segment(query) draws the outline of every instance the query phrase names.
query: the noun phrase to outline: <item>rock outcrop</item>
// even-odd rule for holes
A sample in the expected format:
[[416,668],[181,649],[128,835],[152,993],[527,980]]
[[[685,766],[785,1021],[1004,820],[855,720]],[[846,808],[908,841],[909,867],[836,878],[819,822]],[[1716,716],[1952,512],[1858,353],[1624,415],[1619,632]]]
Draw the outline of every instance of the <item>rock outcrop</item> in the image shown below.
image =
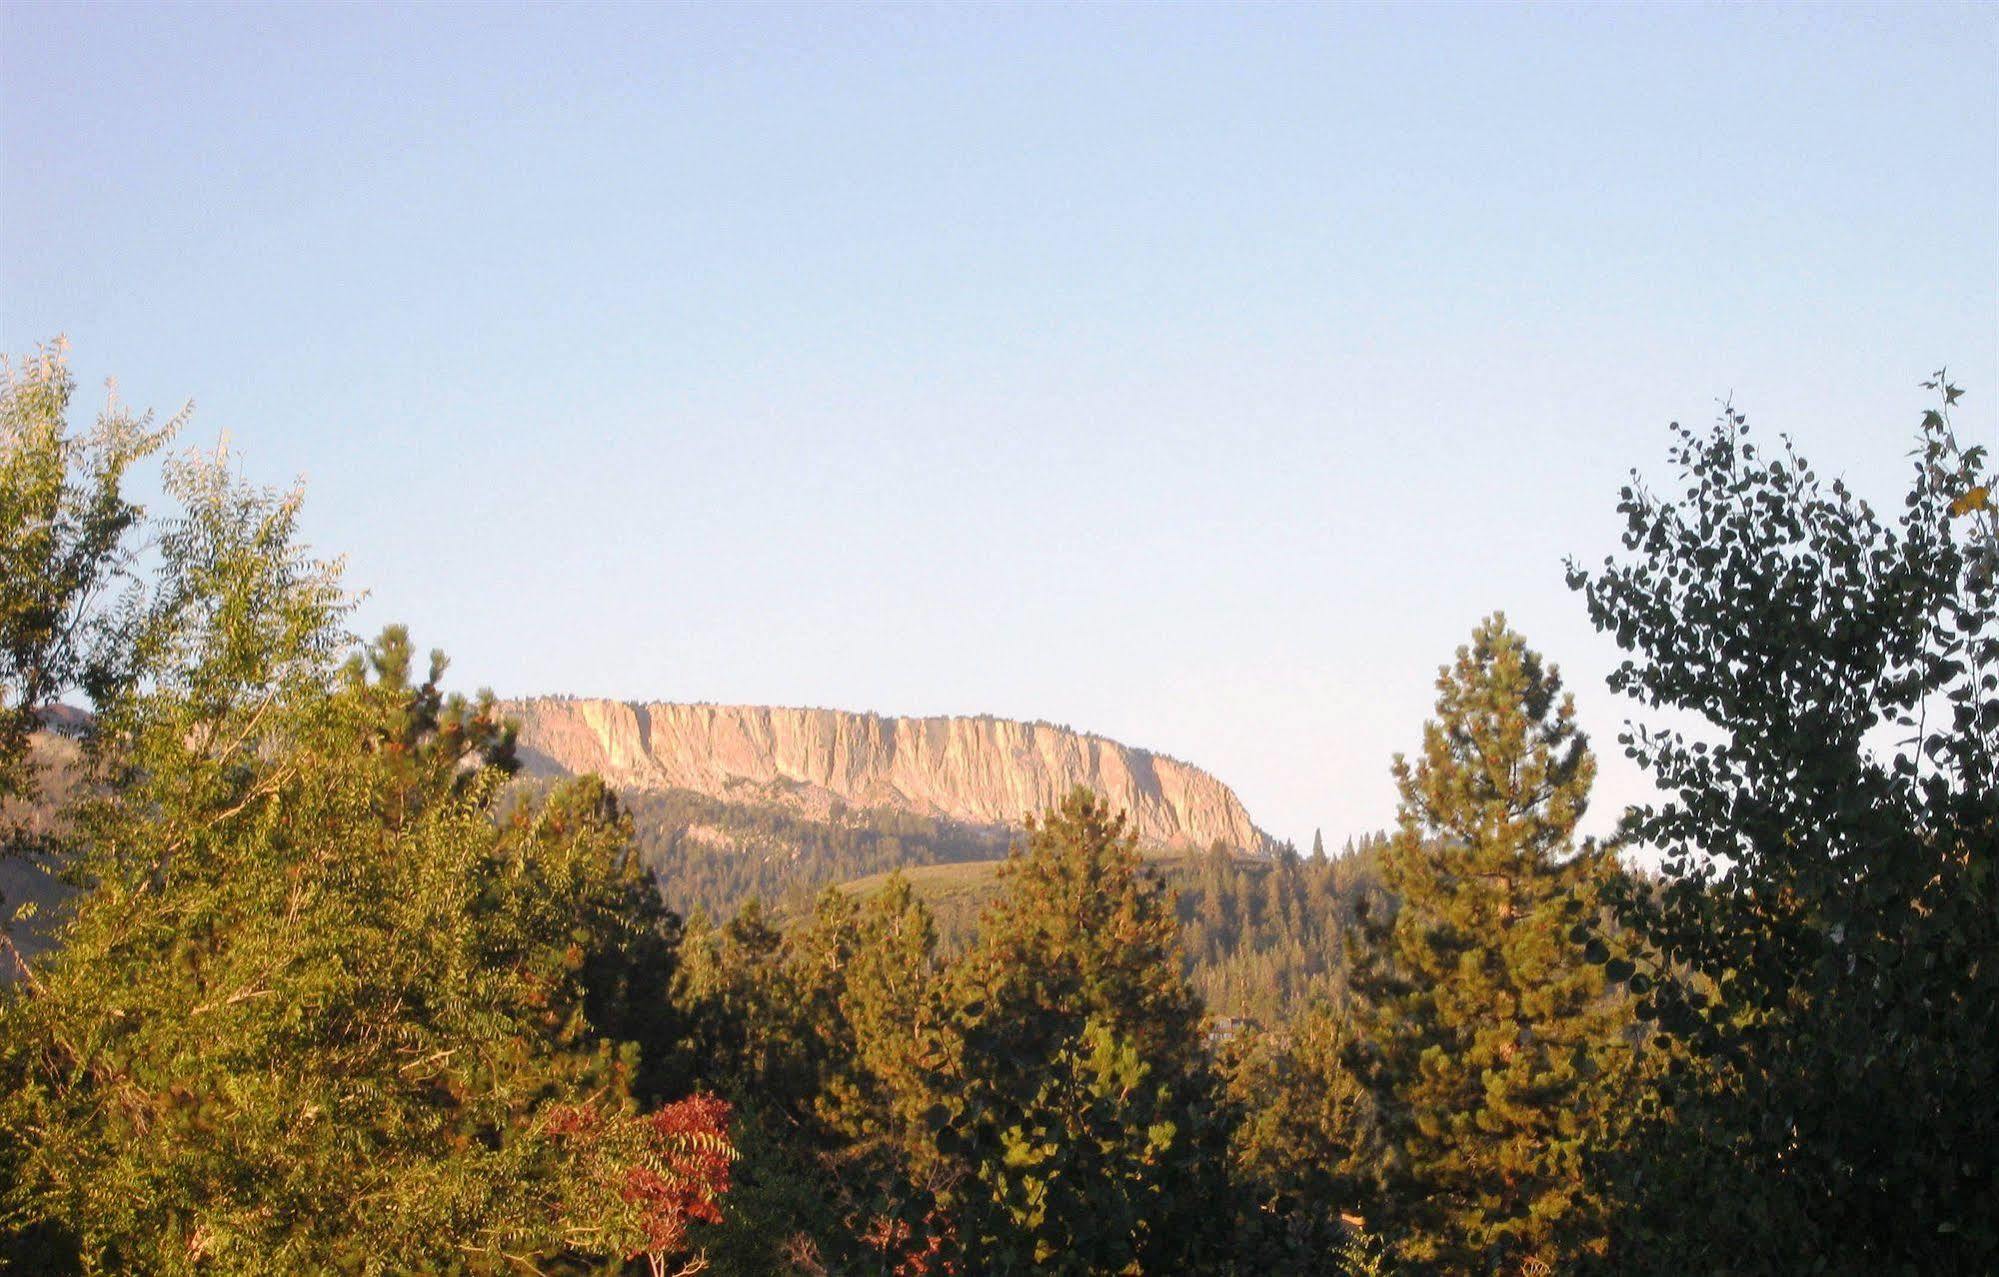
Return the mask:
[[981,717],[897,718],[829,710],[547,698],[507,701],[505,711],[521,722],[521,751],[530,771],[550,774],[595,772],[616,787],[642,789],[685,788],[718,797],[900,809],[972,824],[1011,825],[1050,806],[1078,784],[1090,787],[1130,814],[1142,842],[1155,848],[1204,849],[1218,841],[1243,852],[1266,852],[1271,844],[1230,789],[1208,773],[1183,762],[1054,725]]

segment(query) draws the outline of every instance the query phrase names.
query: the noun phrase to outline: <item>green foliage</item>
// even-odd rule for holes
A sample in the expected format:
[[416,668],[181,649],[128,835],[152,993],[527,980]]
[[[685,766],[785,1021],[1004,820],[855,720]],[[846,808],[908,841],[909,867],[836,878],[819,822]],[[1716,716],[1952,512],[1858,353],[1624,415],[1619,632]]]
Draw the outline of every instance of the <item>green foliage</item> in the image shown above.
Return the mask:
[[[808,913],[781,927],[754,902],[721,928],[697,919],[688,926],[675,1001],[691,1018],[687,1052],[691,1076],[737,1100],[745,1156],[725,1222],[703,1240],[723,1271],[1023,1271],[1070,1263],[1075,1271],[1235,1271],[1239,1265],[1370,1272],[1369,1244],[1334,1212],[1237,1193],[1226,1144],[1240,1112],[1275,1128],[1270,1095],[1259,1086],[1222,1096],[1199,1000],[1186,982],[1177,936],[1241,948],[1302,933],[1337,944],[1333,924],[1372,883],[1372,845],[1317,866],[1290,856],[1266,863],[1217,854],[1175,862],[1145,861],[1102,804],[1082,796],[1038,826],[1009,862],[931,867],[821,894]],[[943,956],[928,900],[984,908],[955,954]],[[1189,913],[1220,899],[1226,938]],[[1287,1093],[1304,1098],[1316,1081],[1293,1067]],[[1181,885],[1178,916],[1155,871]],[[1278,1176],[1265,1175],[1257,1189],[1274,1200]],[[1323,972],[1326,957],[1299,944]]]
[[1960,447],[1949,421],[1959,391],[1938,374],[1942,404],[1923,418],[1910,491],[1892,525],[1835,479],[1829,485],[1788,445],[1760,449],[1732,407],[1706,432],[1675,426],[1678,493],[1661,498],[1636,481],[1621,494],[1628,558],[1570,574],[1597,625],[1633,655],[1611,678],[1616,690],[1687,715],[1688,730],[1630,730],[1626,752],[1650,769],[1669,801],[1632,812],[1630,834],[1664,854],[1667,877],[1660,890],[1622,892],[1618,912],[1655,954],[1644,1011],[1685,1064],[1652,1090],[1647,1155],[1633,1170],[1652,1190],[1621,1227],[1657,1270],[1990,1273],[1999,1262],[1999,885],[1999,642],[1994,575],[1999,549],[1986,449]]
[[[1313,1002],[1343,987],[1343,933],[1354,925],[1370,897],[1378,909],[1384,901],[1376,865],[1386,840],[1377,835],[1349,841],[1339,857],[1301,860],[1284,848],[1268,859],[1212,851],[1198,856],[1147,858],[1145,867],[1160,878],[1175,906],[1184,970],[1210,1016],[1279,1025]],[[999,860],[917,867],[900,873],[931,914],[941,953],[959,955],[976,941],[980,916],[1000,893]],[[881,889],[889,875],[847,884],[846,890],[863,897]]]
[[1339,995],[1345,984],[1345,934],[1357,924],[1370,899],[1377,907],[1383,902],[1377,869],[1384,841],[1377,836],[1349,843],[1341,856],[1301,859],[1288,845],[1268,859],[1238,857],[1222,851],[1162,865],[1163,879],[1175,899],[1186,971],[1204,1007],[1212,1016],[1281,1025],[1312,1004]]
[[1575,911],[1610,868],[1602,853],[1573,848],[1573,828],[1585,809],[1595,766],[1557,673],[1494,615],[1439,675],[1437,712],[1414,764],[1398,756],[1393,769],[1401,797],[1399,830],[1382,862],[1384,885],[1398,900],[1392,918],[1369,926],[1354,983],[1363,1000],[1363,1038],[1352,1055],[1372,1087],[1385,1150],[1382,1207],[1368,1222],[1386,1230],[1407,1259],[1459,1271],[1508,1271],[1537,1264],[1565,1268],[1603,1248],[1608,1205],[1591,1182],[1587,1158],[1631,1055],[1622,1033],[1629,1009],[1568,934]]
[[[669,905],[689,916],[730,917],[753,898],[774,924],[810,914],[823,888],[840,882],[867,895],[896,872],[906,872],[929,908],[943,953],[955,954],[971,946],[980,914],[997,889],[993,876],[1010,836],[1000,831],[889,810],[837,809],[818,819],[773,803],[718,799],[686,790],[631,791],[619,796],[633,817],[636,840]],[[1352,925],[1354,901],[1370,888],[1373,839],[1364,839],[1341,856],[1303,859],[1283,851],[1271,858],[1208,854],[1151,858],[1175,896],[1187,969],[1205,1006],[1215,1015],[1278,1022],[1334,987],[1341,933]]]
[[74,1233],[84,1269],[397,1270],[452,1264],[504,1268],[504,1254],[560,1254],[584,1231],[581,1248],[616,1254],[643,1248],[632,1209],[601,1185],[617,1167],[649,1164],[627,1095],[635,1058],[592,1031],[586,974],[653,951],[651,890],[622,865],[623,827],[601,786],[580,781],[533,807],[494,812],[499,769],[459,767],[501,737],[490,717],[429,712],[436,685],[410,688],[379,652],[373,679],[354,672],[299,717],[267,710],[254,728],[180,766],[180,714],[134,724],[161,767],[91,814],[87,891],[30,996],[7,1009],[25,1083],[9,1107],[35,1135],[13,1196],[17,1211]]
[[[416,683],[406,634],[396,629],[343,665],[345,602],[333,570],[298,547],[298,498],[239,485],[218,462],[194,457],[167,464],[165,486],[179,513],[152,528],[158,565],[98,636],[117,650],[77,657],[37,687],[81,679],[99,711],[86,749],[90,783],[77,789],[64,820],[66,872],[80,889],[58,926],[59,948],[0,992],[0,1259],[26,1270],[103,1272],[498,1271],[532,1260],[613,1262],[677,1249],[726,1184],[725,1110],[708,1100],[640,1112],[640,1041],[663,1030],[673,933],[650,882],[629,852],[629,827],[600,783],[573,782],[532,803],[504,801],[513,741],[488,695],[470,701],[441,691],[442,658]],[[69,577],[29,572],[0,581],[8,616],[78,615]],[[116,490],[89,449],[61,455],[100,491]],[[62,377],[42,371],[54,412]]]
[[0,359],[0,791],[0,855],[51,850],[46,828],[31,827],[29,820],[42,785],[29,740],[66,694],[106,701],[133,676],[130,646],[123,631],[131,610],[106,606],[131,580],[135,525],[143,513],[124,493],[128,468],[155,451],[180,422],[158,429],[114,406],[107,409],[88,433],[71,432],[66,418],[75,386],[59,342],[14,365]]
[[784,935],[768,922],[754,900],[733,920],[717,929],[698,917],[685,927],[674,997],[688,1015],[688,1061],[704,1081],[741,1102],[782,1109],[795,1118],[807,1114],[818,1091],[826,1053],[818,1039],[833,1035],[816,1013],[823,1012],[825,999],[806,988],[812,974],[785,960]]
[[948,864],[1002,857],[1010,840],[1008,832],[888,809],[835,808],[817,817],[775,803],[716,798],[688,790],[628,790],[620,798],[633,817],[636,843],[669,905],[685,916],[729,917],[754,898],[786,915],[809,911],[818,892],[827,886],[916,866]]
[[822,1114],[845,1138],[858,1143],[885,1142],[922,1163],[928,1150],[928,1129],[923,1120],[931,1099],[925,1058],[938,1033],[939,995],[935,928],[927,909],[898,874],[857,909],[837,1003],[839,1014],[851,1037],[851,1051],[834,1069],[821,1103]]
[[951,1022],[932,1120],[938,1152],[967,1172],[952,1190],[962,1244],[974,1271],[1072,1272],[1171,1271],[1199,1266],[1220,1245],[1232,1223],[1222,1171],[1226,1127],[1220,1116],[1218,1082],[1203,1052],[1200,1004],[1180,973],[1173,916],[1158,882],[1145,872],[1125,819],[1081,789],[1038,823],[1004,869],[1005,891],[982,920],[977,944],[949,975]]
[[[299,546],[299,495],[245,487],[215,458],[164,464],[171,517],[149,523],[123,488],[170,432],[113,409],[82,435],[64,422],[73,388],[59,349],[41,352],[0,383],[0,841],[69,881],[46,957],[6,944],[13,979],[0,985],[0,1265],[32,1272],[613,1272],[700,1253],[722,1273],[1717,1272],[1983,1273],[1999,1269],[1999,616],[1999,522],[1987,452],[1954,434],[1955,388],[1939,373],[1903,511],[1891,525],[1788,448],[1761,454],[1732,409],[1711,432],[1677,429],[1678,496],[1624,491],[1626,559],[1571,576],[1597,624],[1631,653],[1611,684],[1690,726],[1624,736],[1668,799],[1629,814],[1624,836],[1664,854],[1664,875],[1642,879],[1575,837],[1596,767],[1557,674],[1495,615],[1442,673],[1420,755],[1396,761],[1398,833],[1339,855],[1142,857],[1126,818],[1079,789],[998,862],[995,833],[911,816],[642,794],[639,826],[596,778],[527,784],[492,696],[452,696],[398,627],[356,652],[336,571]],[[42,731],[66,696],[91,702],[73,740]],[[683,929],[660,897],[700,907]]]
[[863,1238],[875,1221],[921,1218],[934,1202],[922,1179],[934,1162],[922,1117],[931,1102],[926,1064],[934,1047],[938,1011],[933,927],[921,900],[893,876],[882,890],[865,899],[828,888],[806,917],[780,932],[754,901],[720,929],[697,919],[688,926],[674,998],[689,1017],[685,1051],[689,1076],[737,1100],[747,1156],[727,1217],[710,1236],[710,1251],[750,1270],[798,1263],[858,1263],[870,1256]]
[[1224,1056],[1230,1099],[1241,1116],[1234,1135],[1234,1161],[1239,1177],[1255,1196],[1270,1267],[1287,1271],[1365,1271],[1370,1242],[1356,1231],[1374,1202],[1383,1148],[1375,1100],[1365,1080],[1353,1066],[1359,1030],[1347,1001],[1326,999],[1301,1015],[1285,1031],[1252,1033],[1229,1044]]

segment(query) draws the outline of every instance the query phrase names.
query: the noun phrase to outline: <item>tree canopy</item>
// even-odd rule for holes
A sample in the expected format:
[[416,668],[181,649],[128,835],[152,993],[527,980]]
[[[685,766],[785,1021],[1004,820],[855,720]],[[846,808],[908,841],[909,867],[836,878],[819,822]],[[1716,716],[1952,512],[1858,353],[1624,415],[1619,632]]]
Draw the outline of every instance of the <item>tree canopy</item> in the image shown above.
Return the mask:
[[[671,962],[671,923],[635,862],[616,802],[592,779],[529,802],[511,801],[512,738],[490,699],[444,694],[439,654],[417,682],[407,635],[394,627],[357,653],[341,625],[348,606],[334,571],[298,543],[299,496],[246,486],[212,456],[170,459],[164,485],[176,513],[152,526],[158,561],[108,621],[63,596],[77,577],[31,572],[5,579],[8,616],[66,614],[118,651],[38,659],[50,670],[20,693],[23,706],[80,681],[93,703],[87,772],[54,855],[78,891],[55,928],[59,947],[0,992],[0,1220],[9,1253],[41,1271],[509,1270],[524,1258],[664,1256],[726,1184],[725,1112],[698,1104],[643,1111],[636,1086],[645,1044],[623,1035],[653,1027]],[[31,379],[9,383],[6,417],[41,423],[9,439],[8,480],[18,445],[90,471],[94,508],[136,518],[94,450],[49,443],[65,374],[46,361]],[[110,667],[117,680],[63,672]]]
[[[1787,440],[1760,446],[1732,406],[1710,430],[1675,427],[1676,498],[1661,497],[1637,479],[1621,493],[1626,557],[1570,573],[1596,624],[1630,654],[1611,684],[1643,704],[1683,711],[1690,728],[1634,728],[1622,739],[1669,798],[1631,812],[1628,836],[1664,854],[1662,885],[1621,894],[1619,919],[1645,943],[1645,1015],[1699,1067],[1654,1093],[1653,1191],[1631,1228],[1665,1271],[1726,1261],[1738,1271],[1989,1272],[1999,1260],[1999,907],[1992,866],[1999,847],[1999,538],[1986,448],[1960,446],[1949,420],[1961,392],[1940,373],[1929,385],[1941,401],[1921,419],[1908,494],[1891,522],[1837,480],[1825,481]],[[1699,1231],[1656,1218],[1668,1201],[1703,1217]]]
[[[1986,448],[1961,442],[1951,417],[1961,392],[1939,373],[1901,510],[1886,519],[1790,447],[1761,445],[1732,407],[1711,430],[1674,429],[1675,489],[1625,488],[1623,553],[1568,575],[1594,622],[1627,653],[1610,683],[1674,725],[1627,727],[1619,742],[1659,783],[1606,846],[1577,838],[1597,765],[1558,670],[1495,613],[1442,669],[1419,749],[1391,763],[1399,798],[1395,835],[1245,858],[1222,847],[1168,864],[1144,857],[1126,815],[1084,789],[1026,821],[998,863],[992,835],[898,814],[823,821],[680,794],[650,796],[646,833],[598,778],[526,781],[494,697],[456,692],[400,625],[360,642],[338,568],[301,543],[301,493],[248,484],[221,455],[162,455],[174,431],[114,407],[79,434],[62,350],[45,348],[0,379],[0,856],[62,880],[8,904],[0,996],[0,1267],[35,1273],[1077,1273],[1993,1272],[1999,1265],[1999,898],[1999,523]],[[934,858],[981,889],[934,913],[914,877],[834,881]],[[158,459],[163,510],[142,510],[127,487]],[[681,834],[709,821],[743,863]]]

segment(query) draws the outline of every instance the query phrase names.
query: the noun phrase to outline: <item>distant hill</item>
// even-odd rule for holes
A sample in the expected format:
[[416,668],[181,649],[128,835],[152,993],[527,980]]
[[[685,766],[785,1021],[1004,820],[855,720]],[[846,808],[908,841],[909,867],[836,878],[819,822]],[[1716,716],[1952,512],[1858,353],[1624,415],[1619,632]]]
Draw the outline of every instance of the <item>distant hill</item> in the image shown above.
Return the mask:
[[1143,843],[1165,850],[1205,850],[1217,842],[1235,851],[1263,854],[1274,846],[1226,784],[1191,764],[1064,727],[987,717],[900,718],[833,710],[544,698],[508,701],[503,709],[521,722],[521,755],[533,775],[596,773],[621,790],[684,790],[726,800],[783,806],[818,820],[851,809],[892,810],[968,826],[1017,829],[1023,819],[1053,806],[1075,785],[1088,786],[1128,813]]
[[619,791],[634,819],[638,845],[672,908],[726,916],[754,895],[773,905],[798,902],[824,886],[901,868],[994,859],[1004,856],[1025,819],[1053,806],[1076,784],[1092,788],[1129,813],[1142,844],[1153,854],[1170,855],[1222,846],[1237,855],[1266,856],[1276,847],[1225,784],[1191,764],[1068,728],[987,717],[899,718],[831,710],[612,701],[543,697],[504,702],[503,711],[521,723],[520,754],[530,778],[596,773]]

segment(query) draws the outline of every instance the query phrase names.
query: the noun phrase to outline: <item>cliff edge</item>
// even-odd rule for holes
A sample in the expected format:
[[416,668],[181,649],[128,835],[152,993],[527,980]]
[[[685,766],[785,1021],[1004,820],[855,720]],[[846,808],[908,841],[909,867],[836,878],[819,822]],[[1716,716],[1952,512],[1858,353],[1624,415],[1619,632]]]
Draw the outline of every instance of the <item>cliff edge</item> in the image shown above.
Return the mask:
[[1261,854],[1272,846],[1230,789],[1210,774],[1183,762],[1058,726],[985,717],[899,718],[834,710],[615,701],[544,697],[504,702],[504,710],[521,723],[521,754],[531,774],[597,773],[616,788],[687,789],[722,798],[753,797],[817,806],[888,807],[974,824],[1011,826],[1051,806],[1078,783],[1093,789],[1130,814],[1142,843],[1158,848],[1205,849],[1218,840],[1236,850]]

